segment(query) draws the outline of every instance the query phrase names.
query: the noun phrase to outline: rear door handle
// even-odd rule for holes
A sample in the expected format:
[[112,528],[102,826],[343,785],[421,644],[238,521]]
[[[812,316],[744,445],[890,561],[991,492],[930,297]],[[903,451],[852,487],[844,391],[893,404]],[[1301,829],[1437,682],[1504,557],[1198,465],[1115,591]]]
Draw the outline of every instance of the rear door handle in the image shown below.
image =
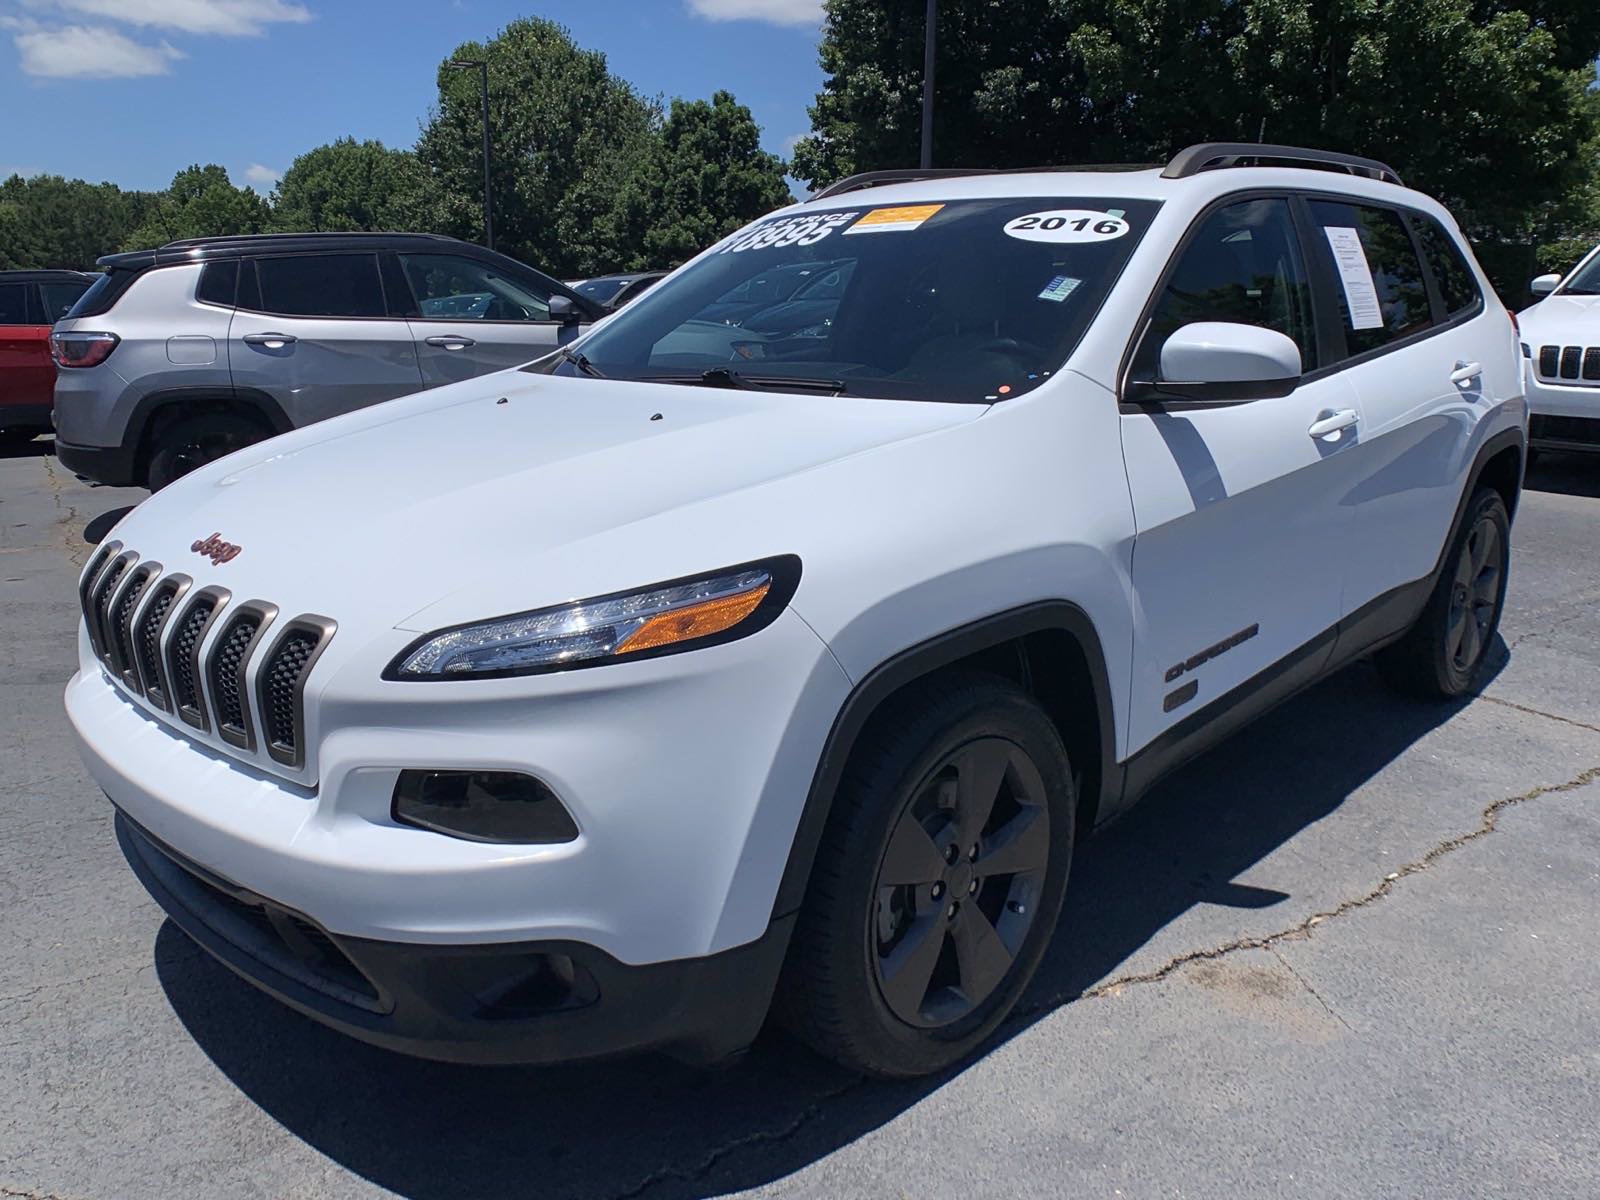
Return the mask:
[[1308,429],[1308,434],[1313,438],[1331,441],[1338,441],[1343,431],[1356,425],[1359,419],[1357,412],[1352,409],[1334,411],[1324,410]]
[[460,350],[475,345],[475,340],[469,337],[457,335],[436,335],[425,338],[425,344],[450,350]]
[[248,345],[263,345],[274,348],[280,346],[293,343],[297,340],[295,335],[273,332],[245,334],[242,339]]
[[1463,386],[1482,374],[1481,364],[1477,362],[1457,362],[1456,369],[1452,371],[1450,378],[1452,383],[1458,386]]

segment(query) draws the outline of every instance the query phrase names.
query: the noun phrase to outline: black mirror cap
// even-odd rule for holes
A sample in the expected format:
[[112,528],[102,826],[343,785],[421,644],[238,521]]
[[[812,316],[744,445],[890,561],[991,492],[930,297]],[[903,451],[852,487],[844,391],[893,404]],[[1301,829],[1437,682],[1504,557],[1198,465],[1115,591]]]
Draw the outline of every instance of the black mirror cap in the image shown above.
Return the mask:
[[1293,376],[1277,379],[1224,382],[1184,382],[1161,380],[1130,380],[1125,390],[1124,402],[1136,404],[1159,404],[1172,402],[1224,406],[1285,397],[1292,394],[1299,386],[1302,377]]

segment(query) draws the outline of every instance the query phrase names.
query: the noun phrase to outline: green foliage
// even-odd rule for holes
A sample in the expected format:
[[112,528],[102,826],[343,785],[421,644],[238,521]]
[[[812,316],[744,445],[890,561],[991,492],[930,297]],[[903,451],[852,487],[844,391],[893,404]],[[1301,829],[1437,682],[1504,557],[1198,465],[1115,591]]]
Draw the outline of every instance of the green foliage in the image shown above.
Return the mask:
[[434,199],[432,182],[412,152],[385,147],[380,141],[342,138],[299,155],[285,173],[274,191],[272,225],[282,231],[434,231],[442,222]]
[[[1206,140],[1273,141],[1358,152],[1391,161],[1412,184],[1440,196],[1472,231],[1526,239],[1547,215],[1548,200],[1579,189],[1595,168],[1578,150],[1597,127],[1588,94],[1600,33],[1587,0],[941,0],[935,164],[993,166],[1105,161],[1159,162],[1185,144]],[[794,173],[819,185],[854,171],[915,164],[920,122],[922,7],[865,0],[829,0],[820,60],[829,76],[812,109],[813,134],[796,148]]]
[[26,179],[16,175],[0,183],[0,269],[38,267],[90,270],[99,256],[117,248],[124,231],[140,220],[153,202],[151,193],[125,192],[108,183],[96,184],[43,175]]
[[261,232],[270,229],[272,213],[265,201],[251,189],[234,187],[223,167],[211,164],[204,166],[195,165],[178,172],[169,188],[159,196],[123,241],[124,250],[148,249],[177,239]]
[[629,235],[617,266],[629,269],[676,266],[744,224],[792,201],[781,159],[759,148],[760,130],[749,110],[728,92],[719,90],[709,102],[674,100],[664,126],[635,171],[622,198],[622,225]]

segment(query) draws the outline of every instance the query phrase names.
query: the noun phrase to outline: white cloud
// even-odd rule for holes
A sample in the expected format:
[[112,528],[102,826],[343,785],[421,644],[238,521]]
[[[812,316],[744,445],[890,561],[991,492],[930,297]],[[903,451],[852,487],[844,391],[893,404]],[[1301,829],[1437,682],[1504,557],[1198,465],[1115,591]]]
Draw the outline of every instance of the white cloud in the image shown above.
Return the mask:
[[145,26],[198,35],[251,36],[262,34],[269,25],[281,23],[304,23],[312,18],[305,5],[284,0],[53,0],[53,6],[81,14],[99,17],[139,26]]
[[243,173],[245,180],[260,193],[271,189],[281,179],[283,172],[279,170],[257,163],[251,163]]
[[754,20],[789,26],[819,26],[822,19],[822,0],[686,0],[689,9],[696,15],[713,21]]
[[174,60],[185,58],[184,54],[164,41],[158,45],[141,44],[109,28],[74,25],[56,29],[25,29],[12,37],[19,55],[21,70],[27,75],[49,78],[130,78],[167,74]]

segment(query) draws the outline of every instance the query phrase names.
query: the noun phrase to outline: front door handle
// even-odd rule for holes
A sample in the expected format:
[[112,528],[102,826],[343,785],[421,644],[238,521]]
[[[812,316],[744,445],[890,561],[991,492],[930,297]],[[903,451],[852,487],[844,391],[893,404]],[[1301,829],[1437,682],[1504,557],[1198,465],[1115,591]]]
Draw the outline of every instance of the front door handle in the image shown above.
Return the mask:
[[1452,383],[1458,386],[1463,386],[1482,375],[1481,363],[1457,361],[1456,369],[1452,371],[1450,378]]
[[465,336],[455,335],[436,335],[427,337],[424,341],[427,345],[453,351],[464,349],[475,344],[474,339]]
[[1307,430],[1311,437],[1332,442],[1340,440],[1343,431],[1357,425],[1359,418],[1357,412],[1351,408],[1337,411],[1324,410]]
[[242,339],[244,343],[251,345],[262,345],[272,348],[277,348],[297,341],[295,335],[274,332],[244,334]]

